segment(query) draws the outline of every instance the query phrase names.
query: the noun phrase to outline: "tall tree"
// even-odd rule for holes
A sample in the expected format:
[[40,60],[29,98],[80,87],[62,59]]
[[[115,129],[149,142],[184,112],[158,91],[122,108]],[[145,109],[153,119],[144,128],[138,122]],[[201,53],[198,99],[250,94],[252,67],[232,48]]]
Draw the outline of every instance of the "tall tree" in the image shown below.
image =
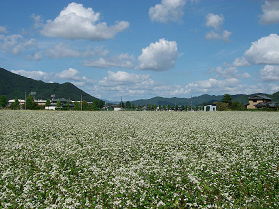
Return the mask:
[[230,105],[232,103],[232,99],[231,95],[227,94],[224,94],[222,102],[227,103]]
[[58,108],[62,108],[61,100],[60,102],[58,99],[56,106]]
[[78,110],[82,109],[80,107],[80,102],[74,102],[74,110],[78,111]]
[[131,109],[132,104],[130,103],[132,102],[128,101],[125,103],[125,108],[130,109]]
[[35,103],[33,98],[31,95],[27,97],[26,100],[26,109],[30,109],[31,110],[36,109],[36,103]]
[[47,99],[45,107],[46,105],[47,107],[51,105],[51,103],[49,99]]
[[7,97],[5,96],[0,96],[0,108],[5,108],[7,106],[8,102]]
[[15,102],[12,103],[11,108],[11,109],[16,110],[20,109],[20,104],[18,99],[15,99]]

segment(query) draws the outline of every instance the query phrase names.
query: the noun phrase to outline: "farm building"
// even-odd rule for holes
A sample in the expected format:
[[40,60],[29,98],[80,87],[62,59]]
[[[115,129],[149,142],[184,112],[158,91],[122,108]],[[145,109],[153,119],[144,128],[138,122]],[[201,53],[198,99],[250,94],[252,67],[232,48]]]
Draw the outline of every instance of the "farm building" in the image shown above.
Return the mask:
[[249,100],[249,104],[247,104],[247,109],[255,109],[260,108],[261,105],[260,104],[266,103],[270,104],[268,103],[272,103],[272,102],[271,98],[268,97],[264,95],[254,95],[256,96],[252,96],[248,98]]

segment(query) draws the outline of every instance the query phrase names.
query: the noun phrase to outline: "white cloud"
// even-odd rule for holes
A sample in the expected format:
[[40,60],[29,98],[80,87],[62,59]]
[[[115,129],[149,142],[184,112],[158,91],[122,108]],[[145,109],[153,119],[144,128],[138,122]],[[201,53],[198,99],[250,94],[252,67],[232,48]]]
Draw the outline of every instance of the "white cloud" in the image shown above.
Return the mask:
[[6,33],[7,31],[6,27],[2,26],[0,26],[0,33]]
[[74,81],[80,84],[82,83],[80,83],[81,81],[84,85],[85,83],[90,81],[90,79],[88,79],[88,78],[84,76],[80,76],[80,75],[79,71],[73,68],[68,68],[68,69],[63,71],[59,73],[57,73],[56,72],[55,77],[63,80],[67,80]]
[[237,58],[236,58],[233,63],[233,66],[238,67],[248,66],[251,64],[245,59],[247,58],[241,57]]
[[80,52],[76,50],[70,48],[64,44],[62,43],[58,43],[60,44],[56,44],[53,48],[49,48],[46,52],[47,55],[52,58],[56,58],[73,57],[78,57],[80,56]]
[[114,37],[118,33],[129,27],[129,23],[125,21],[121,21],[112,26],[108,26],[106,22],[100,22],[100,13],[94,12],[92,8],[86,8],[81,4],[74,3],[71,3],[65,8],[61,11],[59,15],[53,20],[48,20],[44,26],[41,32],[43,35],[51,37],[59,37],[69,39],[78,39],[99,40],[110,39]]
[[266,65],[260,72],[261,75],[263,80],[270,81],[279,81],[279,66],[270,65]]
[[93,80],[88,78],[84,76],[81,76],[79,71],[75,69],[71,68],[69,68],[67,69],[57,73],[52,72],[36,71],[15,70],[13,70],[11,72],[30,78],[37,80],[42,80],[46,82],[61,81],[69,81],[79,85],[80,86],[93,82]]
[[276,34],[269,34],[271,35],[262,38],[252,43],[251,47],[245,52],[246,59],[250,62],[254,64],[279,64],[279,36]]
[[33,71],[17,70],[12,70],[11,72],[21,75],[25,77],[31,78],[37,80],[49,81],[50,80],[52,76],[51,73],[49,73],[41,71]]
[[277,23],[279,23],[279,1],[277,0],[266,0],[263,6],[262,7],[263,14],[260,17],[260,22],[264,24]]
[[143,74],[138,74],[128,73],[123,71],[111,72],[113,71],[108,71],[108,73],[106,77],[99,82],[102,86],[115,86],[116,84],[121,85],[126,84],[124,85],[136,84],[141,86],[153,84],[154,82],[150,77],[149,75]]
[[34,39],[30,39],[28,40],[24,39],[22,35],[16,34],[12,34],[14,35],[10,35],[4,36],[6,35],[0,35],[0,49],[6,52],[12,53],[16,55],[22,52],[31,48],[33,48],[36,46],[36,42]]
[[222,31],[224,32],[219,32],[211,31],[206,34],[205,37],[208,40],[219,40],[228,41],[232,33],[226,30]]
[[41,16],[40,15],[32,14],[31,17],[33,20],[34,24],[34,28],[39,28],[43,26],[43,22]]
[[71,68],[68,69],[63,71],[55,75],[58,75],[56,76],[62,79],[76,80],[80,80],[77,76],[79,72],[75,69]]
[[214,28],[213,29],[213,30],[207,33],[206,32],[205,38],[208,40],[219,40],[228,41],[232,33],[231,32],[227,30],[223,30],[223,32],[220,28],[224,22],[224,18],[222,15],[212,14],[214,13],[209,13],[206,17],[206,21],[205,25],[208,27]]
[[249,78],[251,77],[249,73],[245,72],[244,73],[240,72],[239,71],[236,66],[230,65],[228,66],[223,67],[219,66],[214,69],[214,73],[216,73],[218,77],[225,78],[225,79],[234,78],[238,78],[236,79],[243,78]]
[[216,29],[223,24],[224,20],[224,17],[222,15],[212,14],[214,13],[209,13],[206,17],[206,26],[208,27],[212,27]]
[[36,60],[37,61],[42,59],[42,55],[41,52],[36,52],[32,54],[27,56],[30,60]]
[[101,80],[93,87],[93,91],[105,98],[108,98],[114,100],[118,100],[123,96],[125,100],[131,98],[133,99],[141,97],[144,95],[148,95],[153,92],[154,86],[155,86],[155,82],[151,79],[149,75],[145,74],[140,74],[128,73],[123,71],[111,72],[113,71],[108,71],[107,76],[106,76]]
[[139,62],[139,69],[143,70],[164,71],[168,70],[174,66],[176,62],[176,60],[178,56],[178,52],[177,43],[174,41],[168,41],[164,39],[160,39],[158,42],[152,43],[147,47],[143,49],[141,54],[138,58]]
[[121,54],[119,55],[114,57],[110,57],[106,58],[107,57],[102,57],[96,60],[87,61],[83,64],[86,66],[100,68],[118,67],[127,68],[134,68],[134,57],[130,56],[132,55],[125,54]]
[[62,58],[73,57],[71,58],[78,57],[83,57],[100,56],[104,56],[108,54],[108,50],[105,49],[101,47],[97,47],[93,49],[89,49],[91,48],[81,50],[79,49],[74,49],[70,47],[63,43],[59,43],[50,48],[46,49],[45,53],[48,57],[53,58]]
[[152,21],[155,21],[163,23],[171,22],[175,22],[181,19],[184,14],[184,12],[183,10],[186,3],[186,0],[162,0],[160,4],[157,4],[149,9],[149,16]]

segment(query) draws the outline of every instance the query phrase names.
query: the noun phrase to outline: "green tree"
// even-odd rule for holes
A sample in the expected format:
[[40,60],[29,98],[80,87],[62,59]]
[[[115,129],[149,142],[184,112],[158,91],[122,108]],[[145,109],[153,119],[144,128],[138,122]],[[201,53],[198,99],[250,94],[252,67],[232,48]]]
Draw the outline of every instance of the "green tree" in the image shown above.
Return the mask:
[[5,96],[0,96],[0,108],[5,108],[7,106],[8,102],[7,97]]
[[20,104],[18,99],[15,99],[15,102],[12,103],[11,108],[11,109],[16,110],[20,109]]
[[234,103],[233,101],[230,108],[233,110],[244,110],[244,106],[239,102],[235,101]]
[[216,102],[216,107],[218,111],[224,111],[229,110],[229,104],[224,102]]
[[82,110],[89,110],[89,107],[87,102],[86,101],[82,101]]
[[26,109],[30,109],[31,110],[36,109],[36,105],[37,106],[35,102],[34,101],[33,97],[31,95],[27,97],[26,100]]
[[57,101],[56,107],[59,109],[63,108],[62,107],[61,101]]
[[230,106],[232,102],[232,98],[231,95],[227,94],[224,94],[222,101],[222,102],[227,103],[228,103]]
[[[93,110],[99,110],[103,108],[105,103],[101,100],[94,100],[93,103]],[[121,107],[125,106],[124,105],[123,101],[122,104],[123,106],[119,106]],[[121,105],[121,103],[119,104]]]
[[125,104],[125,108],[130,109],[131,109],[132,105],[130,101],[127,101]]
[[51,105],[51,103],[49,99],[46,101],[46,105],[44,106],[48,106],[47,107]]
[[80,103],[78,102],[74,102],[74,110],[78,111],[79,109],[80,111]]

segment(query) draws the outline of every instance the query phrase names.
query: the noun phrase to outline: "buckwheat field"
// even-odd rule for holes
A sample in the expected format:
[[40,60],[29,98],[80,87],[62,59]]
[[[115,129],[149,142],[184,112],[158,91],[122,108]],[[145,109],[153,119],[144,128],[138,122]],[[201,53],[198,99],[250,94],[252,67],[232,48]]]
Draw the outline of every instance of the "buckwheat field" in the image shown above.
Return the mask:
[[70,112],[56,111],[52,112],[40,111],[0,111],[0,208],[279,208],[279,113],[271,112]]

